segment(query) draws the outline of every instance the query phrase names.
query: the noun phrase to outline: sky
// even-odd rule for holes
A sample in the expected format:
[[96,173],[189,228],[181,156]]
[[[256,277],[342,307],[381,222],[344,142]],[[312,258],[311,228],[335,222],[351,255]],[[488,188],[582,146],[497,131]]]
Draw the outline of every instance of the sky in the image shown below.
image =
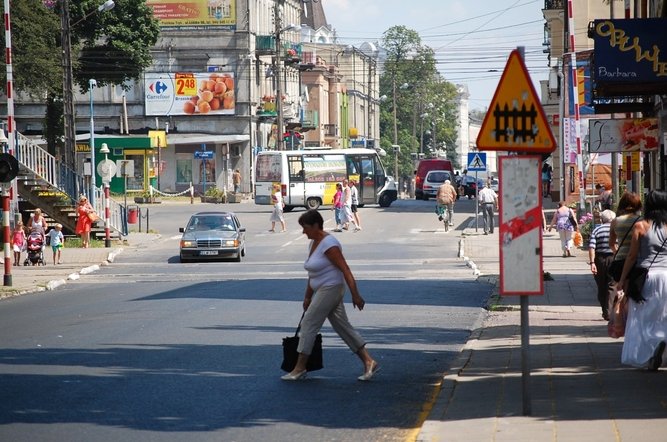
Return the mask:
[[312,0],[322,2],[328,23],[336,32],[336,37],[339,44],[359,46],[363,42],[380,42],[384,32],[393,26],[401,25],[418,32],[423,43],[434,50],[438,69],[448,82],[468,85],[470,96],[469,108],[485,110],[489,106],[510,52],[518,46],[525,46],[525,62],[539,96],[539,81],[546,79],[549,71],[547,54],[543,53],[544,23],[542,12],[545,0]]

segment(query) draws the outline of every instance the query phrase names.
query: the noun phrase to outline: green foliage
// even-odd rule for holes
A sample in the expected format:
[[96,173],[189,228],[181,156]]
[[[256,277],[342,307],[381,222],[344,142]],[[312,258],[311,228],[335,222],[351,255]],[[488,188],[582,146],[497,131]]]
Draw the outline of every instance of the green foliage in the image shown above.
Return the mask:
[[394,26],[383,34],[382,45],[387,51],[384,73],[380,76],[380,94],[390,98],[381,103],[380,122],[381,146],[389,153],[383,161],[393,176],[395,160],[391,145],[396,144],[402,146],[399,158],[399,177],[412,178],[414,171],[414,162],[410,154],[420,153],[421,144],[426,157],[446,154],[457,166],[458,157],[455,152],[457,135],[457,89],[455,85],[446,81],[437,70],[434,52],[430,47],[423,45],[417,32],[402,26]]

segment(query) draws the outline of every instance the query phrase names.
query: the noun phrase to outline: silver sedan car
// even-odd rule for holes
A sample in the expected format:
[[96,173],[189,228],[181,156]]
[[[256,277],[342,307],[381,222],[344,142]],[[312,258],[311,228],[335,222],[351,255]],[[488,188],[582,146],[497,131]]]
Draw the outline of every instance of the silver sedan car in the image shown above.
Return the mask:
[[245,254],[245,228],[241,226],[240,222],[235,214],[231,212],[200,212],[193,215],[185,228],[179,228],[179,232],[183,233],[180,243],[180,262],[187,262],[203,260],[231,259],[239,263]]

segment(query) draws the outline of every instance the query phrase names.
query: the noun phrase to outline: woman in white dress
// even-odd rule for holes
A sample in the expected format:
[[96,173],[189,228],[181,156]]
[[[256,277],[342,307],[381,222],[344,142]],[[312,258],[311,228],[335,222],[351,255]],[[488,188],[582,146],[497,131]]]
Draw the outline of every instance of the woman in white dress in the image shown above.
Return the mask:
[[286,232],[286,224],[284,218],[283,210],[284,206],[284,202],[282,194],[280,185],[274,185],[273,189],[272,198],[272,202],[274,206],[270,219],[271,223],[271,229],[269,229],[269,232],[275,232],[275,225],[278,221],[281,225],[281,232]]
[[652,371],[658,370],[661,366],[667,338],[667,250],[665,246],[667,241],[667,191],[653,191],[646,197],[644,219],[637,221],[632,228],[630,246],[621,277],[618,283],[618,289],[627,288],[627,279],[632,266],[650,269],[640,297],[636,299],[629,299],[627,320],[621,362],[639,368],[647,368]]

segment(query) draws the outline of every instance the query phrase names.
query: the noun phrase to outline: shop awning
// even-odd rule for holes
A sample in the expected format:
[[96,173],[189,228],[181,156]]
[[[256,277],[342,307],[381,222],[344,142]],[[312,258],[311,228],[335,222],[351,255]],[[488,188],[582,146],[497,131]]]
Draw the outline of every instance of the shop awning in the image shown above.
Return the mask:
[[183,133],[174,134],[170,133],[167,136],[167,141],[168,145],[183,144],[200,144],[204,143],[207,144],[215,143],[222,144],[232,144],[246,142],[250,140],[249,135],[243,134],[237,134],[223,135],[211,134],[191,133],[187,134]]

